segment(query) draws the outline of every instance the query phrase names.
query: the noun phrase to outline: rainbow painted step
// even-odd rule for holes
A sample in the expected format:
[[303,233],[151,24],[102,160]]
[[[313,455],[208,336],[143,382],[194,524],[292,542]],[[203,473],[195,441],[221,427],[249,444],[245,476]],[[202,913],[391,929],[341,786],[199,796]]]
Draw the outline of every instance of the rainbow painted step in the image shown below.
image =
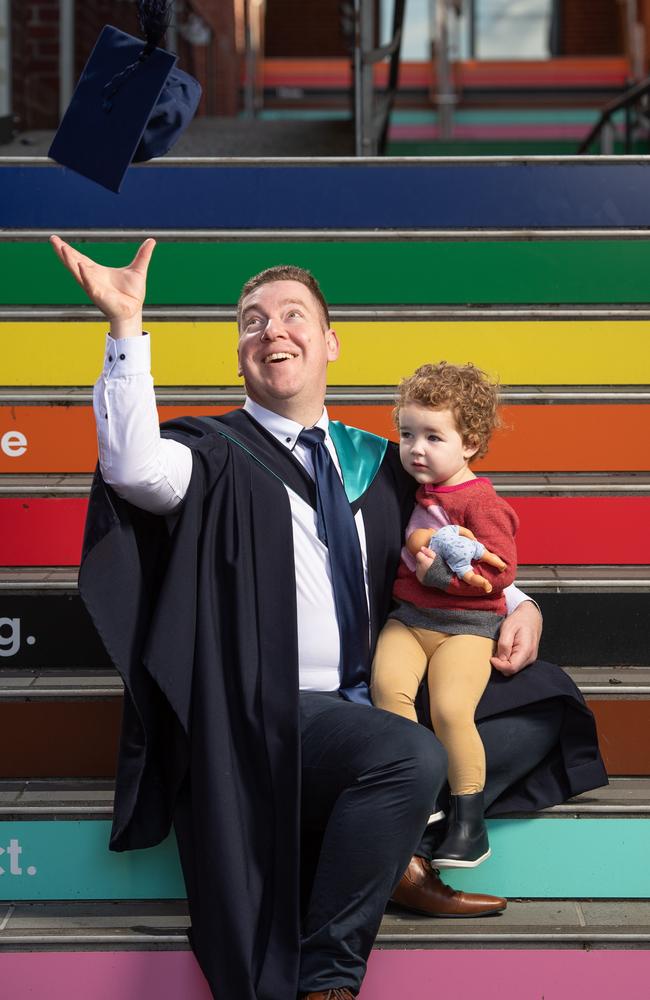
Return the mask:
[[[620,471],[645,471],[650,464],[645,452],[650,432],[650,397],[649,393],[645,403],[563,403],[504,405],[501,411],[505,429],[495,432],[487,458],[475,464],[473,468],[487,472]],[[83,404],[72,405],[61,402],[42,405],[0,405],[0,473],[92,472],[97,460],[97,442],[92,407]],[[392,406],[365,403],[356,405],[328,405],[330,417],[395,440],[396,434],[391,415]],[[182,415],[216,415],[229,411],[233,406],[159,405],[160,422]]]
[[[492,856],[476,870],[453,871],[453,882],[456,888],[481,892],[498,892],[510,898],[620,898],[641,899],[650,896],[650,870],[645,862],[650,831],[650,813],[639,818],[629,814],[617,819],[615,814],[595,817],[580,815],[580,805],[572,805],[573,814],[542,813],[526,818],[488,820]],[[40,820],[0,821],[0,900],[178,899],[186,896],[173,835],[157,848],[117,855],[107,851],[110,822],[103,820]],[[616,858],[616,864],[603,866],[603,858]]]
[[[647,640],[647,624],[650,602],[647,591],[649,575],[639,579],[638,589],[634,589],[634,577],[624,577],[619,569],[618,591],[614,570],[606,592],[576,592],[582,575],[585,581],[589,579],[585,569],[580,569],[570,590],[558,576],[557,588],[566,587],[562,593],[549,593],[529,584],[520,576],[519,583],[540,605],[544,619],[544,630],[539,657],[548,661],[577,666],[650,666],[650,645]],[[110,669],[112,665],[71,582],[71,593],[34,588],[31,594],[23,588],[10,591],[8,579],[2,581],[0,592],[0,666],[14,670],[63,670]]]
[[[609,238],[591,240],[586,232],[572,238],[487,239],[465,232],[463,239],[392,239],[311,241],[286,238],[281,242],[255,239],[181,242],[169,238],[158,245],[148,277],[147,305],[227,306],[236,302],[243,283],[253,274],[273,265],[292,263],[308,268],[318,277],[329,304],[372,305],[561,304],[636,304],[649,302],[645,279],[650,261],[650,240],[640,236],[634,239]],[[5,278],[0,289],[0,305],[71,305],[88,303],[84,292],[63,268],[44,239],[38,242],[0,242],[0,268]],[[139,242],[97,243],[91,239],[73,243],[100,263],[119,267],[132,258]],[[650,226],[650,198],[645,190],[639,197],[649,203],[646,225]],[[644,225],[639,209],[633,225]],[[61,357],[72,357],[72,345]],[[615,362],[618,354],[610,351],[610,360]],[[507,221],[500,219],[499,228],[507,227]],[[156,224],[148,219],[149,230]]]
[[91,182],[43,159],[19,162],[0,158],[4,198],[0,210],[0,229],[54,230],[89,228],[118,229],[275,229],[442,229],[633,228],[650,226],[650,205],[644,161],[608,162],[602,159],[531,163],[524,161],[489,162],[461,160],[455,163],[382,159],[338,161],[312,159],[308,164],[277,159],[268,161],[207,160],[190,165],[169,159],[164,163],[130,168],[119,196],[106,191]]
[[[459,139],[448,140],[434,139],[409,139],[397,137],[388,141],[387,152],[389,156],[397,158],[407,157],[460,158],[474,159],[478,157],[494,157],[502,160],[509,157],[552,157],[556,159],[568,157],[577,154],[578,141],[564,138],[510,139]],[[624,142],[616,139],[611,153],[617,156],[634,154],[645,155],[647,146],[642,140],[634,141],[630,150],[626,149]],[[596,148],[590,152],[596,153]]]
[[[70,778],[111,777],[114,773],[122,706],[120,697],[101,700],[91,691],[87,691],[85,701],[30,701],[0,702],[0,758],[3,763],[3,775],[8,778],[20,778],[28,774],[38,779],[56,776]],[[609,700],[586,699],[596,718],[603,757],[610,775],[641,775],[650,773],[650,750],[647,739],[650,723],[650,704],[649,700],[627,700],[622,697]],[[30,732],[30,741],[25,741],[25,732]]]
[[[527,108],[515,110],[508,109],[476,108],[474,109],[454,109],[451,140],[496,141],[507,141],[514,142],[537,140],[556,141],[573,140],[572,153],[598,120],[600,112],[597,108],[561,109],[545,109]],[[392,112],[389,133],[389,141],[410,141],[435,140],[440,138],[439,114],[432,109],[412,110],[397,109]],[[624,119],[621,111],[610,119],[616,130],[617,137],[621,139],[624,135]]]
[[[563,56],[539,60],[476,60],[460,60],[454,64],[454,83],[463,94],[474,91],[497,93],[501,90],[506,100],[519,91],[545,94],[560,91],[564,99],[571,96],[574,103],[582,100],[589,91],[610,95],[626,87],[629,76],[629,61],[624,56]],[[298,88],[302,91],[348,91],[351,85],[351,68],[349,59],[323,58],[281,58],[275,57],[262,60],[262,77],[265,90]],[[430,60],[416,61],[408,60],[402,64],[400,72],[400,90],[430,92],[436,81],[436,69]],[[375,85],[386,86],[388,67],[385,62],[373,65]],[[284,103],[291,104],[291,97]]]
[[[562,319],[506,322],[474,321],[386,321],[344,322],[335,324],[344,349],[339,360],[328,368],[330,386],[393,386],[422,363],[443,358],[459,364],[469,360],[497,376],[503,385],[635,386],[650,383],[650,320],[599,321]],[[106,325],[101,323],[27,323],[7,321],[0,324],[0,349],[3,359],[3,384],[7,386],[91,386],[97,380],[103,361]],[[152,336],[154,378],[158,386],[236,386],[241,393],[244,384],[237,373],[237,333],[233,323],[176,321],[147,323]],[[612,341],[619,343],[620,350],[612,353]]]
[[[453,988],[453,996],[459,1000],[475,1000],[477,984],[481,984],[481,1000],[537,1000],[541,994],[552,1000],[573,1000],[579,988],[589,990],[595,1000],[613,996],[617,987],[625,989],[625,996],[635,1000],[644,996],[637,986],[648,974],[649,957],[643,953],[634,954],[629,962],[627,953],[598,952],[587,960],[577,952],[518,952],[516,957],[502,952],[461,953],[452,950],[433,954],[425,951],[375,951],[371,957],[360,1000],[390,1000],[397,995],[406,1000],[419,1000],[433,985],[442,990]],[[80,953],[61,955],[5,955],[0,960],[0,972],[13,1000],[25,1000],[35,995],[48,996],[48,1000],[116,1000],[143,1000],[142,983],[146,981],[150,996],[162,1000],[209,1000],[211,995],[192,956],[188,954],[142,952],[131,954]],[[504,982],[504,978],[521,984],[513,993]]]
[[112,696],[100,698],[96,690],[104,679],[100,676],[94,690],[87,686],[83,699],[60,698],[56,700],[21,700],[14,702],[0,701],[0,757],[3,779],[18,778],[44,779],[56,776],[69,779],[106,779],[114,776],[118,749],[122,706],[121,690],[117,688]]
[[[647,1000],[647,983],[650,976],[650,955],[647,951],[521,950],[514,952],[484,949],[471,951],[454,949],[444,950],[373,950],[359,1000],[419,1000],[434,993],[458,1000],[522,1000],[575,1000],[576,996],[587,994],[594,1000],[607,1000],[620,995],[629,1000]],[[51,1000],[149,1000],[211,1000],[211,994],[193,956],[187,952],[141,951],[131,952],[80,952],[0,955],[0,976],[11,1000],[32,1000],[37,996]]]
[[[642,565],[650,562],[650,532],[646,529],[650,519],[650,496],[509,496],[509,501],[521,519],[517,539],[518,557],[520,565]],[[0,499],[0,516],[6,532],[2,557],[4,566],[71,566],[79,564],[87,503],[85,496],[66,499],[26,496],[21,498]],[[626,531],[603,531],[603,525],[626,525]]]
[[[121,683],[115,672],[80,670],[67,672],[15,670],[5,669],[0,674],[0,758],[4,777],[8,779],[39,778],[111,778],[114,774],[121,710]],[[602,753],[609,775],[650,775],[650,744],[646,737],[650,726],[650,680],[647,669],[634,667],[611,670],[604,667],[582,668],[568,670],[583,692],[596,718]]]

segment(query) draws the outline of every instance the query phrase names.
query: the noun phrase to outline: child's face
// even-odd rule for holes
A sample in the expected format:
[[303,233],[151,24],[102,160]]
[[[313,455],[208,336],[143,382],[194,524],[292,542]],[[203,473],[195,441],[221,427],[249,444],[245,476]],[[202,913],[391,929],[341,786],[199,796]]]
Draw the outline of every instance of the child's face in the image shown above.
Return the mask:
[[400,459],[405,470],[420,484],[431,483],[450,486],[475,478],[467,464],[478,448],[466,446],[457,428],[453,412],[448,409],[434,409],[413,403],[400,407],[399,416],[400,444]]

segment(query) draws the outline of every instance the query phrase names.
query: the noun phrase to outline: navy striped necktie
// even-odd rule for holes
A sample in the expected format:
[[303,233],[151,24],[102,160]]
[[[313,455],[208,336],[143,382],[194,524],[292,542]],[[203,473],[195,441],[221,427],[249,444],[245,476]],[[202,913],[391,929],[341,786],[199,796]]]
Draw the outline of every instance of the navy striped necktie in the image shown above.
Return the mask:
[[347,700],[363,704],[371,704],[368,687],[369,675],[369,621],[361,552],[354,517],[340,477],[325,443],[325,431],[317,427],[301,431],[298,439],[312,450],[317,496],[317,530],[320,540],[328,547],[335,604],[340,634],[340,657],[339,662],[340,694]]

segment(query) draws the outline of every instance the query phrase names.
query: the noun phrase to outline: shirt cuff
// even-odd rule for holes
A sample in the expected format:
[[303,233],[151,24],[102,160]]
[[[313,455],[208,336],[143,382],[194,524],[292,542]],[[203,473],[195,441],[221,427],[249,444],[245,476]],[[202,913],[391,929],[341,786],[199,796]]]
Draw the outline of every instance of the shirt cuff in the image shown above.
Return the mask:
[[127,337],[116,341],[107,333],[103,371],[103,375],[107,378],[145,374],[150,374],[151,368],[151,360],[150,337],[144,330],[141,337]]
[[527,601],[534,604],[541,616],[542,614],[540,606],[536,601],[513,584],[504,589],[503,594],[506,600],[507,612],[508,615],[512,614],[519,605]]

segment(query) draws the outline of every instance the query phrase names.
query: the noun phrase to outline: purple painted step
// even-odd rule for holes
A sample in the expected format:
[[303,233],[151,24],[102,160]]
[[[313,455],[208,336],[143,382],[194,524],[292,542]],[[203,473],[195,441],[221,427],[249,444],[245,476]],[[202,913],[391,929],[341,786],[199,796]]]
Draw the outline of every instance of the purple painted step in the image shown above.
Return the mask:
[[[586,995],[591,1000],[610,1000],[617,995],[625,1000],[647,1000],[650,980],[650,951],[570,950],[458,950],[414,951],[383,950],[372,953],[369,969],[359,1000],[421,1000],[425,997],[448,997],[459,1000],[570,1000]],[[0,953],[1,996],[17,1000],[163,1000],[212,1000],[191,952],[138,952]],[[219,997],[215,1000],[235,1000]]]

